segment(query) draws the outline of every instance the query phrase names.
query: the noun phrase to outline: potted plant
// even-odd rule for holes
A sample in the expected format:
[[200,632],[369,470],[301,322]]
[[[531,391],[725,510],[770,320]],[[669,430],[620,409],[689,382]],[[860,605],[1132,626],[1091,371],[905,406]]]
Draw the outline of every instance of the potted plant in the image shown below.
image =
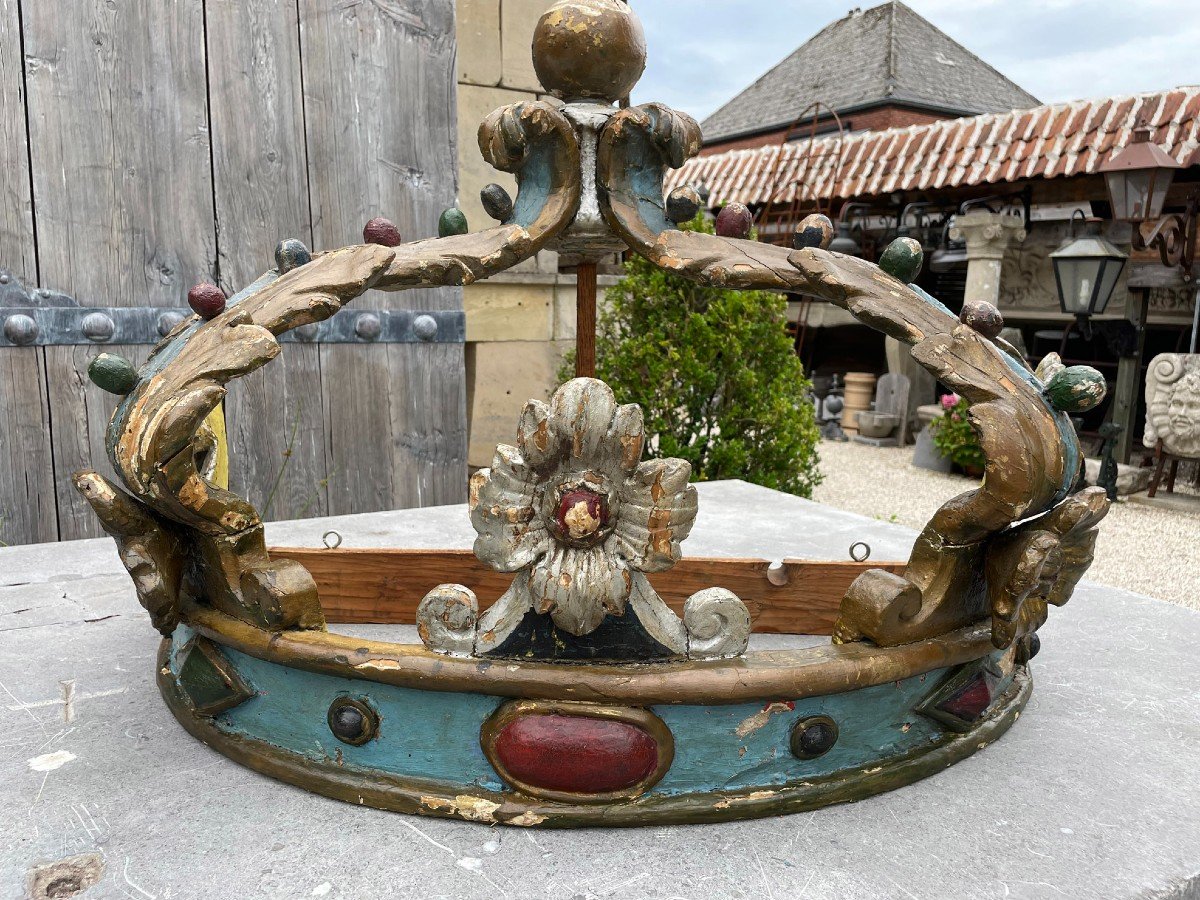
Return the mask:
[[985,458],[975,430],[968,417],[969,403],[957,394],[951,393],[940,397],[943,415],[930,423],[929,428],[934,445],[941,454],[950,460],[955,467],[969,476],[978,477],[983,474]]

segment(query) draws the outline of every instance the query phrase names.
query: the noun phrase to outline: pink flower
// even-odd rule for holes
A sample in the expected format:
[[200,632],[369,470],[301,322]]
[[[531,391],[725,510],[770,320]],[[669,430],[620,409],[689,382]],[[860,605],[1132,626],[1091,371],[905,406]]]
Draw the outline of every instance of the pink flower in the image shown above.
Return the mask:
[[942,396],[940,399],[941,404],[945,410],[949,410],[956,406],[960,402],[961,398],[956,393],[951,393]]

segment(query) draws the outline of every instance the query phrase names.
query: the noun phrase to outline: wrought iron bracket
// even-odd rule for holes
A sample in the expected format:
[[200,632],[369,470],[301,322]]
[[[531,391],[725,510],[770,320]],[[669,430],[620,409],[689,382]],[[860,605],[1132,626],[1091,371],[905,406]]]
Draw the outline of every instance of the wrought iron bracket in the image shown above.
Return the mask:
[[[28,290],[10,273],[0,268],[0,347],[156,344],[192,312],[187,307],[84,307],[67,294],[47,289]],[[465,339],[465,313],[460,310],[419,311],[349,308],[320,323],[301,326],[280,336],[280,341],[304,343],[463,343]]]

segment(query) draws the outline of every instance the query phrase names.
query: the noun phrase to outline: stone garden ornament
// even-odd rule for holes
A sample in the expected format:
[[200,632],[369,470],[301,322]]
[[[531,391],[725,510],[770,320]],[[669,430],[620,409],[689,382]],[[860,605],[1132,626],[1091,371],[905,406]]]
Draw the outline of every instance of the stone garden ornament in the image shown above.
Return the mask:
[[[680,230],[701,202],[690,188],[663,195],[664,173],[699,152],[701,131],[692,119],[657,103],[631,108],[625,99],[645,66],[645,42],[635,13],[617,0],[561,0],[542,16],[533,43],[535,68],[554,101],[526,101],[495,111],[479,128],[479,148],[490,164],[517,177],[517,197],[490,185],[483,199],[500,224],[471,233],[457,209],[443,215],[437,238],[404,243],[385,219],[368,222],[364,244],[313,254],[295,240],[279,245],[275,267],[235,296],[195,290],[192,316],[175,327],[140,369],[109,353],[92,366],[96,383],[123,396],[108,429],[108,451],[119,485],[89,470],[74,480],[110,533],[162,640],[157,671],[159,690],[183,728],[242,765],[338,799],[404,812],[521,826],[635,825],[709,821],[782,813],[858,799],[935,773],[986,746],[1013,725],[1033,689],[1028,667],[1049,608],[1065,603],[1088,566],[1108,501],[1102,489],[1077,490],[1082,455],[1069,417],[1104,396],[1099,374],[1050,361],[1036,374],[998,334],[998,315],[960,319],[913,284],[922,248],[907,237],[889,245],[878,265],[827,251],[833,228],[823,216],[806,219],[790,249],[747,240],[747,216],[734,209],[715,236]],[[727,288],[768,289],[816,295],[909,346],[916,360],[966,399],[987,460],[983,484],[946,503],[924,528],[907,563],[685,559],[680,551],[698,512],[686,462],[645,457],[642,412],[593,378],[584,352],[578,377],[522,411],[513,438],[469,484],[475,551],[266,548],[259,511],[224,485],[211,417],[231,380],[254,371],[280,353],[280,335],[327,319],[364,292],[471,283],[503,271],[544,248],[576,253],[586,263],[625,247],[677,276]],[[326,621],[416,625],[421,644],[390,644],[328,630]],[[832,636],[823,646],[767,652],[746,651],[751,630]],[[769,508],[744,528],[771,527]]]

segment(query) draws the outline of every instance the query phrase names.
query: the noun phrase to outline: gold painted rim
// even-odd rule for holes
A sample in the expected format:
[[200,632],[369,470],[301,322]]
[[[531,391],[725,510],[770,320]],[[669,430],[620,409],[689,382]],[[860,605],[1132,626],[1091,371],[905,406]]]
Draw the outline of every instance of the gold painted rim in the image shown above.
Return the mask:
[[[637,797],[649,790],[665,776],[674,759],[674,736],[664,721],[649,710],[633,707],[616,707],[591,703],[562,701],[516,700],[499,707],[481,726],[480,741],[484,754],[501,779],[528,796],[565,803],[598,804]],[[655,740],[657,756],[655,767],[648,775],[632,786],[623,790],[601,793],[578,793],[546,789],[515,778],[499,758],[496,749],[496,742],[506,726],[519,719],[538,715],[555,715],[599,719],[630,724],[649,734]]]
[[860,642],[785,651],[758,651],[733,659],[639,664],[579,664],[448,656],[428,651],[422,645],[379,642],[313,630],[270,632],[211,609],[193,605],[186,609],[184,619],[210,640],[265,661],[315,672],[424,690],[483,694],[506,697],[646,706],[665,704],[723,705],[757,701],[795,700],[844,692],[896,681],[973,661],[993,652],[989,624],[983,623],[916,643],[884,648]]
[[455,785],[367,770],[356,771],[289,752],[266,742],[232,735],[218,728],[211,719],[196,715],[188,706],[166,666],[171,646],[168,638],[159,653],[158,686],[167,706],[186,731],[232,760],[259,773],[344,802],[403,813],[527,827],[620,827],[704,823],[755,818],[806,811],[834,804],[860,800],[931,776],[985,748],[1005,733],[1019,717],[1032,691],[1032,680],[1025,669],[1018,669],[1010,686],[998,699],[991,712],[968,734],[949,734],[942,742],[884,762],[868,772],[845,772],[784,787],[765,786],[726,792],[660,796],[649,795],[597,805],[543,801],[517,794],[487,791],[472,785]]

